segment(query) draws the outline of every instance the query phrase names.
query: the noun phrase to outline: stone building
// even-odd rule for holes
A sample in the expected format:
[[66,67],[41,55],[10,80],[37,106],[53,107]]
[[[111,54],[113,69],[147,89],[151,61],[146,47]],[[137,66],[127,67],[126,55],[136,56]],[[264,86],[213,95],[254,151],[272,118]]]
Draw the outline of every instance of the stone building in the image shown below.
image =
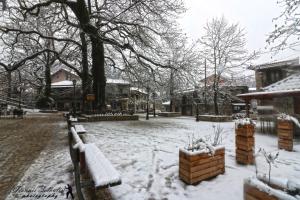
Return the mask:
[[[296,117],[300,120],[300,68],[299,59],[292,59],[294,60],[280,61],[282,62],[271,63],[249,67],[255,71],[258,91],[256,92],[239,95],[238,96],[248,102],[254,99],[258,101],[258,115],[261,122],[264,123],[266,122],[270,124],[268,129],[272,129],[271,132],[276,132],[275,126],[276,118],[277,114],[281,113],[285,113]],[[262,129],[263,132],[270,131],[268,130]],[[296,132],[300,132],[299,130]]]
[[106,86],[106,101],[109,106],[110,104],[111,110],[123,111],[127,111],[129,108],[130,88],[130,84],[129,82],[122,79],[107,79]]
[[75,81],[80,81],[80,77],[76,74],[75,73],[65,69],[61,68],[62,69],[59,69],[51,73],[51,82],[54,83],[69,80],[67,81],[77,80]]
[[[197,106],[200,114],[214,114],[214,111],[212,86],[207,86],[206,96],[204,87],[178,92],[175,93],[173,100],[174,106],[173,111],[182,113],[182,115],[192,116],[196,114]],[[244,109],[245,105],[244,101],[241,99],[236,97],[237,93],[238,94],[248,93],[248,86],[227,86],[223,85],[219,91],[218,106],[220,114],[225,115],[230,115],[243,109]],[[206,105],[205,103],[206,100]]]
[[130,109],[134,111],[134,113],[143,112],[145,112],[147,106],[147,102],[148,94],[146,90],[141,88],[133,87],[131,87],[130,90],[130,105],[129,103]]
[[[300,67],[299,58],[288,60],[283,61],[268,63],[257,65],[250,66],[249,69],[253,70],[255,71],[256,87],[256,91],[264,91],[268,90],[267,87],[284,79],[292,75],[300,72]],[[273,103],[274,105],[274,99],[264,98],[266,99],[259,99],[258,102],[258,107],[257,107],[259,114],[270,114],[278,112],[279,107],[275,109]]]
[[[69,110],[72,108],[72,104],[75,100],[77,110],[81,109],[83,102],[81,90],[81,80],[79,76],[65,69],[60,69],[51,74],[51,79],[52,83],[51,85],[52,91],[51,95],[55,101],[55,105],[56,109],[61,110]],[[106,102],[108,110],[116,110],[120,111],[124,110],[128,110],[129,99],[130,95],[130,84],[128,81],[117,79],[107,79],[106,86]],[[87,103],[88,109],[93,110],[92,104]],[[74,95],[74,89],[73,80],[76,80],[75,91],[75,98]]]
[[299,58],[295,58],[297,59],[294,59],[283,61],[268,63],[266,63],[258,65],[253,65],[249,67],[250,70],[254,70],[255,72],[256,87],[257,91],[262,90],[262,88],[266,87],[283,79],[295,73],[296,72],[300,72],[300,69]]

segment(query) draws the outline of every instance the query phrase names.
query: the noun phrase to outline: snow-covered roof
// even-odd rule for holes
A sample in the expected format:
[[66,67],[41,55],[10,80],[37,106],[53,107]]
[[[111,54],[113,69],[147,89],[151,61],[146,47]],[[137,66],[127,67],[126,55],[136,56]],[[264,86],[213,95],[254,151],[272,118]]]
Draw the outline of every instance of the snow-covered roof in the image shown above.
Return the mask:
[[162,105],[170,105],[170,101],[166,101],[168,102],[163,102]]
[[[55,88],[62,87],[73,87],[73,82],[69,80],[63,80],[65,81],[56,82],[51,84],[51,87]],[[126,85],[130,84],[129,82],[124,80],[118,79],[107,79],[107,83],[110,84],[122,84]],[[78,85],[78,82],[77,83]]]
[[300,73],[298,73],[291,75],[284,79],[275,83],[264,88],[263,87],[263,91],[269,92],[276,91],[289,90],[293,91],[296,90],[300,90]]
[[232,103],[232,105],[237,106],[245,106],[247,104],[243,103]]
[[51,84],[52,89],[53,88],[66,87],[73,87],[73,82],[69,80],[63,80],[65,81],[56,82]]
[[273,110],[274,108],[274,106],[272,105],[268,105],[270,106],[257,106],[257,110]]
[[67,69],[60,67],[62,68],[57,68],[52,71],[51,70],[51,75],[53,75],[60,71],[65,71],[76,76],[78,76],[74,71]]
[[289,76],[282,80],[272,84],[262,89],[262,91],[249,93],[238,95],[237,96],[242,98],[245,97],[255,97],[262,96],[260,97],[267,96],[273,96],[292,95],[296,93],[299,94],[300,92],[300,73],[297,73],[290,76]]
[[147,94],[147,92],[143,89],[135,87],[130,87],[130,91],[135,91],[145,94]]
[[265,63],[257,65],[251,65],[251,66],[247,68],[251,70],[263,69],[279,67],[290,66],[300,66],[299,63],[299,57],[296,58],[288,60],[280,61]]
[[188,88],[190,89],[180,90],[175,90],[174,93],[181,94],[194,92],[195,90],[195,88]]
[[108,78],[106,82],[109,84],[121,84],[128,85],[131,84],[127,81],[122,79],[112,79]]

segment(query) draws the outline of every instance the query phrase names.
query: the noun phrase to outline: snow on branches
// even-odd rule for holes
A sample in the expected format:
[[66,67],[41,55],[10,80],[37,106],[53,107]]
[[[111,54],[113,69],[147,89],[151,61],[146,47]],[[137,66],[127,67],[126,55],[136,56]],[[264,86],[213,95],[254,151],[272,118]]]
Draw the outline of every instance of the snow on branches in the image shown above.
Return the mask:
[[208,135],[203,138],[195,139],[193,134],[191,138],[188,135],[188,144],[186,148],[185,146],[185,150],[192,152],[198,152],[196,153],[203,152],[207,152],[212,155],[214,155],[215,151],[217,148],[217,147],[221,145],[223,138],[222,136],[224,132],[224,129],[219,125],[217,125],[217,126],[213,124],[212,126],[214,131],[213,132],[213,137],[212,139],[212,135]]

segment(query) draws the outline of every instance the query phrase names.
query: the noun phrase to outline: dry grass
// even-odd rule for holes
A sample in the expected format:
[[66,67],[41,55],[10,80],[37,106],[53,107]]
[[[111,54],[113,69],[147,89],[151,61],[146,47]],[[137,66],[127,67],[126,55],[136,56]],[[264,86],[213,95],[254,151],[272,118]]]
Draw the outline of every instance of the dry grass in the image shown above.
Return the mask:
[[61,116],[52,114],[50,115],[40,115],[31,117],[29,116],[24,119],[12,119],[8,120],[2,119],[0,121],[0,192],[1,196],[0,199],[5,197],[12,188],[19,180],[22,176],[26,170],[37,157],[40,153],[47,145],[51,141],[54,134],[53,133],[58,129],[57,125],[59,121],[64,120]]

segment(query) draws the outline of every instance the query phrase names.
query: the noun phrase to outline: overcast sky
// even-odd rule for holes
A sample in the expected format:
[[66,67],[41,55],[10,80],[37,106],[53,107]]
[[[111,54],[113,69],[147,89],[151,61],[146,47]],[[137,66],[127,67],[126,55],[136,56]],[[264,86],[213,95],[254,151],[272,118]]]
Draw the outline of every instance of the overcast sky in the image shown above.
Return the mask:
[[[276,2],[278,0],[186,0],[186,5],[188,10],[180,21],[184,30],[188,36],[194,39],[200,38],[203,33],[203,27],[210,18],[217,17],[222,17],[222,15],[231,23],[239,23],[245,30],[247,34],[247,48],[252,51],[261,49],[261,50],[265,51],[267,35],[269,33],[273,30],[275,25],[272,21],[273,18],[279,16],[282,10]],[[270,54],[265,54],[253,63],[259,63],[268,62],[274,60],[280,60],[293,58],[297,57],[300,52],[290,50],[286,50],[278,54],[272,58]]]

